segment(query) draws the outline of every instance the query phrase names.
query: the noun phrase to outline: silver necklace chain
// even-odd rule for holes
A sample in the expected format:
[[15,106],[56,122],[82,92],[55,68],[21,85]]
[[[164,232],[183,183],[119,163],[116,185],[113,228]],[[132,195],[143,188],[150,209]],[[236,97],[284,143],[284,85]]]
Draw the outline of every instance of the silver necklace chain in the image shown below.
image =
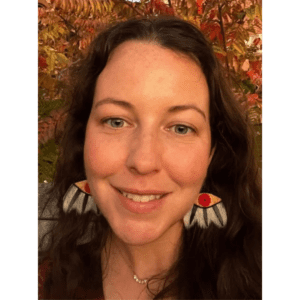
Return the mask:
[[136,282],[140,284],[145,284],[149,281],[147,279],[141,280],[137,277],[138,276],[134,274],[133,277]]
[[133,274],[133,278],[137,283],[142,284],[146,284],[148,281],[148,279],[139,279],[137,275],[135,274],[134,273],[133,267],[128,264],[122,254],[120,250],[118,248],[118,250],[124,261],[131,270]]

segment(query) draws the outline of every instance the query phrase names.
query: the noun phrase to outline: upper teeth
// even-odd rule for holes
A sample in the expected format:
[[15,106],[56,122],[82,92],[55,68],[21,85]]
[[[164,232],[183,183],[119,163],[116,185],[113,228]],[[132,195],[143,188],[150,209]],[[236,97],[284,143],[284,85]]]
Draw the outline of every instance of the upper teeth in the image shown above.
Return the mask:
[[131,199],[136,202],[147,202],[155,199],[159,199],[163,196],[161,195],[139,195],[133,194],[122,192],[121,192],[123,196],[127,197],[127,198]]

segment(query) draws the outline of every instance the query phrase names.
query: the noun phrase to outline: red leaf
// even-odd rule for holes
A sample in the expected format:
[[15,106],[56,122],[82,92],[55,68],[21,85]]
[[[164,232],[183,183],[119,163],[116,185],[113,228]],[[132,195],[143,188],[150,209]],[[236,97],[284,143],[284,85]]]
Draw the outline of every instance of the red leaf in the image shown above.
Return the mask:
[[255,102],[259,100],[258,94],[250,94],[248,95],[247,96],[247,97],[249,105],[253,106],[254,105],[257,103]]
[[256,47],[257,45],[262,43],[262,42],[260,38],[256,38],[256,40],[255,38],[253,42]]
[[90,27],[86,29],[89,33],[93,34],[95,30],[93,29],[95,28]]
[[163,14],[174,15],[174,11],[173,8],[170,7],[160,0],[151,0],[151,5],[153,9],[157,10],[161,13]]
[[210,39],[213,40],[214,40],[217,36],[219,40],[222,40],[222,38],[220,26],[219,26],[216,24],[212,24],[211,26],[210,35]]
[[225,56],[223,54],[219,53],[215,53],[215,55],[218,59],[223,60],[223,59]]
[[250,64],[251,68],[257,73],[261,75],[262,61],[251,61]]
[[43,69],[47,68],[48,64],[47,65],[46,60],[43,56],[39,56],[38,59],[38,66],[42,69]]
[[254,82],[261,79],[261,77],[259,73],[258,74],[255,70],[251,70],[247,72],[247,74],[253,82]]
[[200,28],[202,31],[206,31],[207,27],[207,23],[202,23],[200,24]]
[[222,36],[220,26],[218,24],[214,23],[201,23],[200,27],[202,31],[203,31],[209,35],[210,40],[212,40],[212,41],[217,37],[220,41],[222,40]]
[[216,14],[215,10],[212,10],[210,14],[209,19],[215,19],[213,18],[217,15]]

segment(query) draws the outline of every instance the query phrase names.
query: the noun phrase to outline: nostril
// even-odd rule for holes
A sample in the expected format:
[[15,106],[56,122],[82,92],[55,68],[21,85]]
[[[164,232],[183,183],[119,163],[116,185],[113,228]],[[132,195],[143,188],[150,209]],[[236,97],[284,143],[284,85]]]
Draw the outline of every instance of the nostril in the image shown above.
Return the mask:
[[154,172],[158,172],[160,168],[159,165],[160,165],[158,159],[154,159],[149,157],[144,156],[138,157],[132,155],[132,156],[128,158],[127,165],[130,170],[136,173],[142,174],[146,174]]
[[160,168],[161,161],[157,139],[154,138],[153,134],[149,134],[147,135],[143,134],[135,137],[130,146],[126,163],[127,166],[130,171],[139,174],[148,174],[154,172],[158,172]]

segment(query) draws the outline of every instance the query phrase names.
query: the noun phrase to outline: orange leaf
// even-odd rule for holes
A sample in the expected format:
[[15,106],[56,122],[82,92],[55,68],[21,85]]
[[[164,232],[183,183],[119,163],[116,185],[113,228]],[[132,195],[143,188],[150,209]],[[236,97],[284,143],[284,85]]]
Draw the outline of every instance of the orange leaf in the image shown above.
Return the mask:
[[250,63],[251,67],[254,71],[260,75],[261,75],[262,61],[258,61],[260,60],[256,61],[251,61]]
[[202,4],[203,2],[203,0],[197,0],[198,12],[198,14],[202,14],[203,10]]
[[255,81],[260,79],[261,78],[260,74],[255,71],[257,70],[251,70],[247,72],[247,74],[251,79],[254,83]]

